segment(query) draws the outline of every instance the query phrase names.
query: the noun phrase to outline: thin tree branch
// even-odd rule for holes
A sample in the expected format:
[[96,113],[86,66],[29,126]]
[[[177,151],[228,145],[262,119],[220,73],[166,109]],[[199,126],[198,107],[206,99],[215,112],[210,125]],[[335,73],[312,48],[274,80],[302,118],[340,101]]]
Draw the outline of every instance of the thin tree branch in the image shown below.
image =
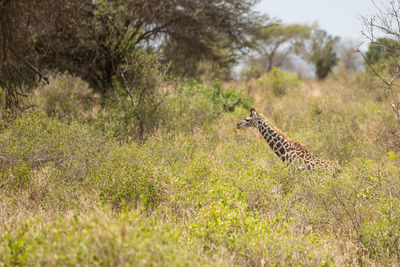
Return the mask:
[[390,86],[390,84],[379,74],[367,59],[364,53],[362,52],[358,49],[357,52],[359,52],[367,64],[377,77],[384,83],[388,86]]

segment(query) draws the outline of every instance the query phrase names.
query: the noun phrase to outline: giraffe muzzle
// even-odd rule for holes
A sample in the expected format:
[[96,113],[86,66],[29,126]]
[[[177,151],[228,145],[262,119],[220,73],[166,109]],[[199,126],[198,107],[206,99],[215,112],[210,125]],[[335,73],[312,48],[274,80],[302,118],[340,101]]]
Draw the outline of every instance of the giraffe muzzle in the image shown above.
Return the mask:
[[242,122],[240,122],[236,125],[236,129],[239,129],[243,127],[244,125],[244,123]]

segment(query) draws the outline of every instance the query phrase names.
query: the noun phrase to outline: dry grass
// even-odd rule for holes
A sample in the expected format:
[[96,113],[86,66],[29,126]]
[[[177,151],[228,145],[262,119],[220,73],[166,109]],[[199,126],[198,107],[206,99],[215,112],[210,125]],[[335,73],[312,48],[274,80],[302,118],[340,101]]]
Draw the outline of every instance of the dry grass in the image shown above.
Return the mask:
[[[50,117],[42,113],[26,114],[21,118],[6,122],[0,133],[0,265],[141,265],[194,265],[198,266],[221,265],[259,266],[270,265],[394,265],[399,261],[400,213],[400,174],[395,159],[399,148],[389,141],[393,120],[386,104],[377,97],[380,89],[366,88],[357,76],[345,76],[337,74],[324,82],[304,81],[294,88],[288,88],[287,94],[278,96],[269,93],[267,88],[253,87],[255,106],[291,137],[305,143],[314,154],[339,162],[344,170],[336,177],[323,173],[308,173],[285,168],[256,130],[236,131],[235,126],[249,111],[239,106],[232,112],[221,111],[221,102],[212,102],[209,92],[197,87],[191,95],[189,84],[179,100],[171,96],[165,110],[174,109],[165,125],[141,144],[115,138],[98,127],[101,117],[93,123]],[[183,110],[187,103],[194,98],[200,100]],[[251,82],[240,87],[253,86]]]

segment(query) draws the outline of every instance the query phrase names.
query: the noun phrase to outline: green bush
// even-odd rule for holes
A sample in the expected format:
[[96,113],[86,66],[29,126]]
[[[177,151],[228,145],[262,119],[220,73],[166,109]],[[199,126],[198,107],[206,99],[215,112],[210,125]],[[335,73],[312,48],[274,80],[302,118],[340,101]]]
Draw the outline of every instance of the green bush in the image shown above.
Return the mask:
[[250,108],[254,100],[250,97],[244,95],[244,93],[233,88],[223,88],[221,84],[217,83],[211,86],[204,85],[192,80],[188,80],[176,88],[173,94],[165,100],[162,109],[158,115],[162,120],[161,125],[162,129],[168,132],[191,132],[199,127],[204,126],[212,122],[225,112],[231,112],[238,107]]
[[148,161],[149,154],[140,152],[140,149],[136,144],[128,145],[114,147],[107,156],[106,154],[99,165],[93,166],[90,172],[90,180],[94,187],[98,190],[101,203],[106,204],[111,204],[113,208],[120,210],[124,208],[128,208],[135,207],[139,205],[149,209],[154,209],[163,198],[164,192],[163,187],[166,182],[163,178],[163,174],[156,171],[154,166],[150,165]]
[[110,212],[105,211],[100,213],[91,213],[83,216],[78,214],[61,216],[55,221],[44,224],[40,218],[11,226],[7,230],[8,234],[0,234],[0,264],[5,266],[28,265],[53,266],[74,266],[78,265],[93,266],[135,266],[166,265],[183,266],[194,265],[198,266],[223,265],[223,262],[205,258],[196,253],[195,247],[181,241],[183,237],[181,229],[167,226],[150,218],[146,219],[134,212],[120,214],[116,216]]
[[[373,43],[369,44],[368,50],[365,55],[367,62],[373,66],[375,70],[382,75],[385,75],[385,73],[393,74],[396,70],[396,58],[398,58],[399,54],[400,43],[397,40],[388,38],[379,38]],[[370,71],[370,67],[366,64],[365,65],[367,71]],[[371,75],[375,74],[370,73]]]
[[[236,131],[233,125],[249,111],[239,107],[232,113],[225,113],[198,133],[167,133],[160,131],[140,144],[119,142],[98,132],[95,128],[76,122],[67,123],[39,112],[10,122],[10,126],[0,133],[0,143],[7,156],[2,169],[0,193],[2,197],[0,215],[7,223],[0,228],[0,260],[5,264],[121,264],[127,262],[149,264],[175,264],[179,259],[189,264],[268,265],[282,264],[293,265],[344,265],[350,262],[377,263],[391,264],[396,261],[398,226],[399,174],[393,161],[380,163],[365,159],[355,160],[343,166],[343,171],[335,177],[322,173],[309,173],[286,169],[261,137],[256,139],[251,133],[259,135],[256,130]],[[343,244],[351,244],[348,254],[342,255]],[[35,158],[45,159],[39,164]],[[135,253],[129,253],[128,248],[134,249]],[[314,117],[325,113],[315,112]],[[207,100],[215,106],[206,93]]]
[[371,206],[378,214],[375,215],[371,221],[364,221],[360,235],[360,240],[368,252],[368,257],[384,263],[388,265],[394,264],[400,261],[400,218],[399,214],[400,210],[399,199],[388,196],[390,197],[388,199],[382,198]]
[[109,126],[99,129],[103,118],[93,121],[70,118],[66,120],[40,112],[25,114],[18,118],[4,118],[0,130],[0,265],[220,265],[236,266],[279,265],[395,265],[399,260],[399,241],[400,184],[397,151],[387,142],[393,120],[384,104],[375,98],[376,94],[357,86],[357,78],[337,79],[333,76],[322,83],[303,84],[285,95],[266,99],[256,94],[257,108],[293,138],[304,142],[315,155],[341,162],[342,171],[336,175],[288,169],[274,153],[256,129],[235,130],[235,124],[247,115],[251,100],[239,91],[224,88],[219,84],[208,86],[192,81],[182,82],[165,100],[156,114],[159,128],[140,142],[116,135]]
[[[95,132],[89,127],[78,122],[64,123],[57,119],[46,116],[43,112],[29,113],[24,117],[16,119],[10,125],[2,134],[0,138],[0,147],[2,147],[5,157],[5,165],[10,167],[23,164],[30,168],[37,169],[46,166],[50,163],[56,163],[58,167],[62,166],[72,179],[79,179],[79,173],[87,170],[85,163],[90,162],[101,149],[106,138],[100,134]],[[71,167],[76,164],[75,168]]]
[[237,90],[233,88],[224,89],[220,83],[216,83],[208,89],[211,91],[211,99],[215,106],[222,106],[224,112],[233,112],[236,107],[241,107],[247,109],[249,109],[253,103],[252,97],[244,96],[243,92]]
[[114,89],[112,94],[107,95],[106,104],[98,124],[107,131],[113,132],[115,136],[125,138],[128,136],[134,139],[144,140],[147,136],[152,134],[158,126],[160,121],[159,116],[157,116],[163,102],[168,95],[162,86],[162,82],[166,81],[168,77],[166,75],[167,68],[161,65],[156,54],[147,51],[141,48],[135,48],[130,40],[131,36],[127,35],[124,40],[120,45],[124,56],[124,63],[119,67],[118,74],[113,78],[113,85]]
[[300,81],[296,74],[284,71],[276,67],[272,67],[271,71],[257,79],[256,82],[256,86],[260,88],[265,88],[271,91],[274,96],[283,96],[287,94],[291,90],[299,86],[300,85]]
[[266,70],[260,67],[252,65],[253,66],[250,66],[246,69],[241,72],[241,77],[245,78],[246,80],[257,79],[261,76],[266,72]]
[[49,117],[42,112],[28,114],[9,123],[9,127],[0,133],[1,160],[0,165],[0,190],[3,194],[2,203],[10,203],[5,207],[4,212],[12,212],[16,209],[24,210],[26,209],[35,212],[40,209],[46,207],[58,210],[67,210],[74,207],[80,209],[85,207],[80,204],[85,203],[90,206],[95,197],[84,193],[88,190],[87,186],[89,181],[88,177],[90,172],[104,157],[112,143],[107,144],[108,138],[94,131],[91,127],[75,121],[69,123],[63,122],[54,117]]
[[[179,130],[184,131],[191,130],[214,119],[223,112],[231,112],[237,107],[249,108],[253,102],[252,98],[233,88],[223,88],[220,82],[208,87],[193,80],[187,80],[181,83],[169,81],[163,70],[158,65],[156,56],[139,51],[132,54],[134,64],[128,67],[128,72],[124,74],[125,79],[115,81],[116,94],[115,98],[111,97],[109,107],[97,122],[100,127],[107,131],[113,132],[115,136],[123,139],[129,136],[135,139],[144,139],[153,134],[158,128],[168,129],[168,131]],[[140,75],[134,71],[140,68]]]

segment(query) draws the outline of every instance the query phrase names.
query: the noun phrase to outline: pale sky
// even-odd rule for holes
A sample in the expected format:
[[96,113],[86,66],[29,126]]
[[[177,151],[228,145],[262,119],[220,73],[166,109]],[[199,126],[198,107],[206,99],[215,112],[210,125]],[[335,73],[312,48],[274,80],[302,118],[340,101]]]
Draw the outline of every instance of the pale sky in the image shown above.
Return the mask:
[[279,19],[284,23],[305,23],[310,25],[317,22],[319,26],[330,34],[336,36],[346,39],[350,39],[356,42],[366,42],[361,33],[362,27],[362,23],[359,15],[368,16],[376,10],[371,0],[261,0],[255,9],[260,12],[268,15],[271,17]]

